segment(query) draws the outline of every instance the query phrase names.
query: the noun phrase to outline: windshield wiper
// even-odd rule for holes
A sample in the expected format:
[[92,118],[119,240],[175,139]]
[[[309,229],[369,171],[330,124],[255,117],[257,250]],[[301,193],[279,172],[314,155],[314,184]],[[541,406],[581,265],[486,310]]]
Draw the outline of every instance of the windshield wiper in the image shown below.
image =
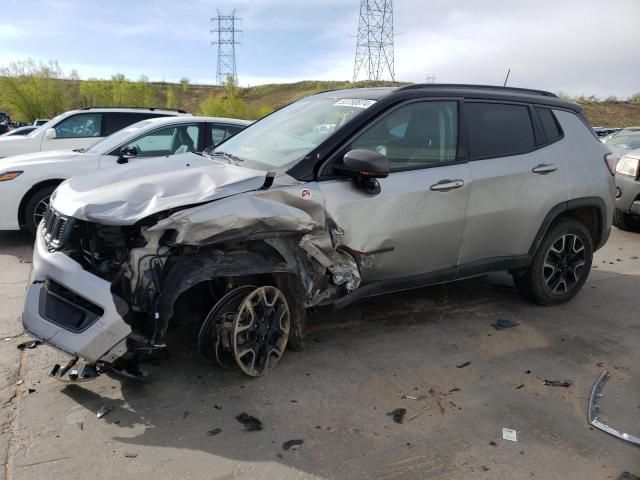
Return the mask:
[[85,153],[86,149],[84,148],[77,148],[79,149],[74,149],[71,151],[78,153]]
[[232,154],[225,152],[219,151],[215,151],[207,154],[212,157],[218,156],[222,156],[225,157],[229,160],[239,162],[244,162],[244,160]]

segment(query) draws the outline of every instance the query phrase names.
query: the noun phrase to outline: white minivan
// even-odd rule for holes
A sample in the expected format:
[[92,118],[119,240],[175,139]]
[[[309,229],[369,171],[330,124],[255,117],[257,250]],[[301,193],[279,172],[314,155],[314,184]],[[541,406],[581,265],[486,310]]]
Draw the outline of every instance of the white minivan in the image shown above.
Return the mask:
[[89,107],[84,109],[69,111],[57,116],[26,136],[10,136],[0,138],[0,158],[29,153],[51,150],[65,150],[88,149],[104,138],[121,129],[144,119],[165,116],[190,115],[180,110],[170,110],[151,108],[99,108]]

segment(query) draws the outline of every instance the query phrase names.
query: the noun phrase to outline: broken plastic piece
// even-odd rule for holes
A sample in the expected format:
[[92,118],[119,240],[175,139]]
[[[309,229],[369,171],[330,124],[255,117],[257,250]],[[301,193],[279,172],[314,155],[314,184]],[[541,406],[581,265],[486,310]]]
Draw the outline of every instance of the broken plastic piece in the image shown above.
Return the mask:
[[558,387],[562,387],[567,388],[571,386],[573,381],[569,380],[563,380],[565,381],[557,380],[549,380],[545,379],[544,381],[544,385]]
[[456,366],[456,368],[464,368],[470,365],[471,363],[472,362],[468,361],[466,362],[465,362],[461,364]]
[[220,428],[214,428],[214,429],[207,431],[207,435],[210,436],[215,436],[221,433],[222,431],[222,429]]
[[291,440],[285,441],[282,446],[283,450],[287,451],[288,450],[293,447],[296,446],[302,445],[305,441],[301,439],[293,439]]
[[589,402],[588,411],[588,420],[591,425],[597,428],[621,439],[640,446],[640,437],[621,432],[599,421],[599,399],[603,396],[602,391],[606,382],[609,377],[608,371],[604,371],[598,379],[593,387]]
[[108,414],[112,409],[112,407],[108,406],[101,406],[96,413],[97,418],[101,418]]
[[30,340],[17,345],[18,350],[32,349],[37,347],[37,346],[42,344],[42,341],[38,340]]
[[502,435],[504,440],[508,440],[510,441],[517,442],[517,434],[516,430],[511,429],[507,428],[503,428],[502,431]]
[[407,411],[405,408],[399,408],[387,413],[387,416],[391,416],[392,417],[394,422],[400,424],[402,424],[404,420],[404,417]]
[[515,327],[519,325],[519,323],[511,320],[503,319],[498,319],[492,326],[498,331]]
[[248,431],[258,431],[262,430],[262,422],[258,419],[244,412],[239,415],[235,417],[237,421],[244,425]]

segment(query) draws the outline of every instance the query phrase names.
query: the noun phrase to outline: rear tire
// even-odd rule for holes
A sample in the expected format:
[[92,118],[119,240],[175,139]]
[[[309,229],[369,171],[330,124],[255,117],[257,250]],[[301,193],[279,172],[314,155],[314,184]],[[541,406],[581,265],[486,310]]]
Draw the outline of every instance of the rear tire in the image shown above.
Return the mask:
[[545,235],[535,255],[532,263],[525,273],[514,277],[515,286],[523,296],[533,302],[543,305],[554,305],[564,303],[571,299],[579,292],[586,281],[591,268],[593,253],[593,242],[589,231],[584,224],[574,219],[564,218],[552,225]]
[[49,203],[49,199],[57,187],[57,185],[50,185],[39,189],[32,193],[26,202],[24,212],[23,223],[27,232],[35,237],[40,220],[43,218]]
[[618,228],[622,230],[629,231],[640,231],[640,221],[630,214],[626,213],[621,210],[616,208],[614,211],[613,220],[613,224]]

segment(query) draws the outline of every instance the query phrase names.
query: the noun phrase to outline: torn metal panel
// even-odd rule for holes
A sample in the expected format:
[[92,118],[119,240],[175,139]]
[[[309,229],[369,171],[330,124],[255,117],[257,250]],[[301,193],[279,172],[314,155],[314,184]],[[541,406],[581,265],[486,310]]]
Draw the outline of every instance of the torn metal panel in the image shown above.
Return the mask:
[[625,433],[618,430],[603,423],[599,419],[599,399],[603,397],[602,393],[604,386],[610,375],[606,370],[598,379],[593,387],[589,402],[588,411],[588,420],[591,425],[597,428],[621,439],[640,446],[640,437]]
[[99,174],[79,175],[61,184],[52,200],[53,207],[64,215],[105,225],[130,225],[150,215],[175,208],[201,203],[260,188],[264,184],[265,172],[232,165],[191,153],[166,158],[136,159],[132,164],[104,170]]
[[274,236],[292,234],[304,234],[316,228],[323,228],[325,223],[323,199],[319,191],[314,192],[310,189],[296,184],[238,195],[177,212],[153,226],[149,231],[175,230],[177,234],[175,241],[182,244],[199,245],[260,238],[266,236]]
[[303,237],[300,242],[300,247],[311,257],[331,272],[333,281],[335,285],[344,285],[348,292],[356,289],[360,285],[361,279],[357,263],[351,255],[345,251],[339,251],[335,249],[332,239],[328,232],[322,232],[317,234],[308,234]]

